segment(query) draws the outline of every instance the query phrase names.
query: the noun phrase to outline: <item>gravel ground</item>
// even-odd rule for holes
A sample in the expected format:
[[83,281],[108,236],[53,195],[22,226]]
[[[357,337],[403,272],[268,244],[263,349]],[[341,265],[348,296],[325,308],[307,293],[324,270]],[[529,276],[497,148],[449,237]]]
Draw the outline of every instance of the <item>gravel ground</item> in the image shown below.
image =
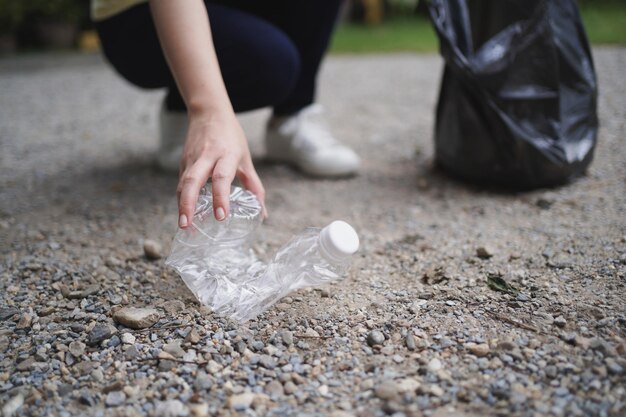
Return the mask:
[[151,159],[157,145],[156,112],[164,93],[140,91],[124,83],[96,56],[34,56],[0,60],[0,407],[2,415],[219,416],[502,416],[626,416],[626,175],[623,138],[626,120],[625,49],[603,48],[594,50],[601,87],[600,114],[602,126],[596,158],[587,176],[562,188],[508,195],[461,185],[431,170],[433,113],[441,67],[440,58],[428,55],[341,56],[328,58],[321,77],[320,100],[336,133],[364,157],[363,174],[353,179],[330,181],[305,179],[288,168],[264,163],[261,134],[267,110],[241,116],[268,193],[269,216],[256,246],[261,256],[269,256],[293,234],[307,226],[322,226],[339,217],[355,225],[363,243],[347,279],[325,288],[295,292],[257,319],[242,325],[216,316],[198,303],[160,256],[166,255],[176,227],[175,178],[153,170]]

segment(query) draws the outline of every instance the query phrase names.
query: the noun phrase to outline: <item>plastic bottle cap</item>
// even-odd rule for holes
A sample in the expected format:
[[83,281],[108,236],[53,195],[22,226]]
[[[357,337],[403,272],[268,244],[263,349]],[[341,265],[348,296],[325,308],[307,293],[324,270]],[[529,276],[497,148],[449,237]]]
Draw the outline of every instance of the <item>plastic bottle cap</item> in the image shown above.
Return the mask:
[[320,239],[321,245],[328,254],[333,258],[342,259],[355,253],[359,247],[359,238],[354,228],[347,223],[339,220],[331,223],[327,226],[323,228],[320,234]]

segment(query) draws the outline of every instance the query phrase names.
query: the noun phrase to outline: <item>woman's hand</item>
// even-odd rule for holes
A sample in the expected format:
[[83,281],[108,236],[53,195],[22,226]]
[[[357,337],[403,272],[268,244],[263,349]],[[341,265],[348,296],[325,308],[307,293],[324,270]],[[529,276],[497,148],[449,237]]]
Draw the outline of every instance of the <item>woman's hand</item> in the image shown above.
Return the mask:
[[253,166],[245,136],[236,118],[223,81],[213,43],[207,10],[203,0],[150,0],[151,11],[162,47],[173,75],[186,104],[189,116],[189,127],[184,147],[177,193],[179,209],[179,226],[186,229],[191,223],[200,189],[211,177],[215,218],[221,220],[228,216],[229,206],[230,186],[235,176],[264,204],[264,189]]
[[184,228],[189,226],[193,217],[200,189],[205,185],[208,179],[212,178],[212,188],[214,212],[216,220],[222,220],[228,215],[230,190],[233,179],[237,176],[243,186],[255,194],[264,208],[264,201],[265,191],[253,165],[245,135],[234,113],[225,112],[201,116],[190,115],[188,132],[183,151],[177,194],[179,211],[179,227]]

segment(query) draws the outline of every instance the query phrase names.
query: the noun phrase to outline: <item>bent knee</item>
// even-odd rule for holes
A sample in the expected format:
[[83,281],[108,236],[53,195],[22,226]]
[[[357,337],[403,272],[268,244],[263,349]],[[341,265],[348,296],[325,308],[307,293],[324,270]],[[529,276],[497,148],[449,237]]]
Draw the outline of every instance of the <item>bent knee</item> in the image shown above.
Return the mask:
[[228,91],[236,111],[245,111],[263,107],[272,106],[281,102],[293,91],[299,77],[301,68],[300,55],[294,43],[282,32],[276,30],[260,39],[254,39],[239,52],[246,58],[244,62],[239,62],[239,68],[224,72],[224,77]]

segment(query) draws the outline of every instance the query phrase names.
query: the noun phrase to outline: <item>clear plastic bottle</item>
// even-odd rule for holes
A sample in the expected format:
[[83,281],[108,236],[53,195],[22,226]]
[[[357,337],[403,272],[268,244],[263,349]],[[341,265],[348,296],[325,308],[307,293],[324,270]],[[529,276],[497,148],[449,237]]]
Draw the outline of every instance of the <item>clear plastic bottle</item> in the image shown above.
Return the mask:
[[171,252],[165,263],[176,269],[183,280],[200,302],[211,307],[217,312],[228,307],[226,303],[230,298],[229,294],[233,293],[240,284],[252,274],[256,274],[256,269],[263,268],[250,247],[255,232],[262,220],[262,206],[253,194],[238,187],[232,187],[230,197],[230,209],[228,217],[222,221],[218,221],[214,218],[212,193],[208,187],[204,187],[200,193],[191,227],[184,229],[179,229],[174,238]]
[[191,227],[185,230],[179,230],[174,240],[171,253],[166,262],[177,270],[184,281],[200,302],[211,307],[217,313],[230,316],[241,322],[254,318],[290,292],[304,287],[321,285],[338,279],[347,271],[351,255],[357,251],[359,244],[358,236],[352,227],[343,221],[336,221],[323,228],[307,228],[281,248],[267,265],[260,261],[250,248],[254,233],[261,221],[261,206],[252,194],[234,186],[231,193],[231,208],[228,218],[220,222],[214,220],[210,190],[205,187],[201,194]]
[[245,321],[253,318],[260,313],[294,290],[301,288],[322,285],[339,279],[349,268],[351,255],[357,251],[359,246],[359,239],[355,231],[348,223],[341,221],[334,221],[323,229],[317,228],[308,228],[293,238],[280,249],[262,273],[253,280],[246,282],[240,292],[236,310],[232,315],[236,320]]

